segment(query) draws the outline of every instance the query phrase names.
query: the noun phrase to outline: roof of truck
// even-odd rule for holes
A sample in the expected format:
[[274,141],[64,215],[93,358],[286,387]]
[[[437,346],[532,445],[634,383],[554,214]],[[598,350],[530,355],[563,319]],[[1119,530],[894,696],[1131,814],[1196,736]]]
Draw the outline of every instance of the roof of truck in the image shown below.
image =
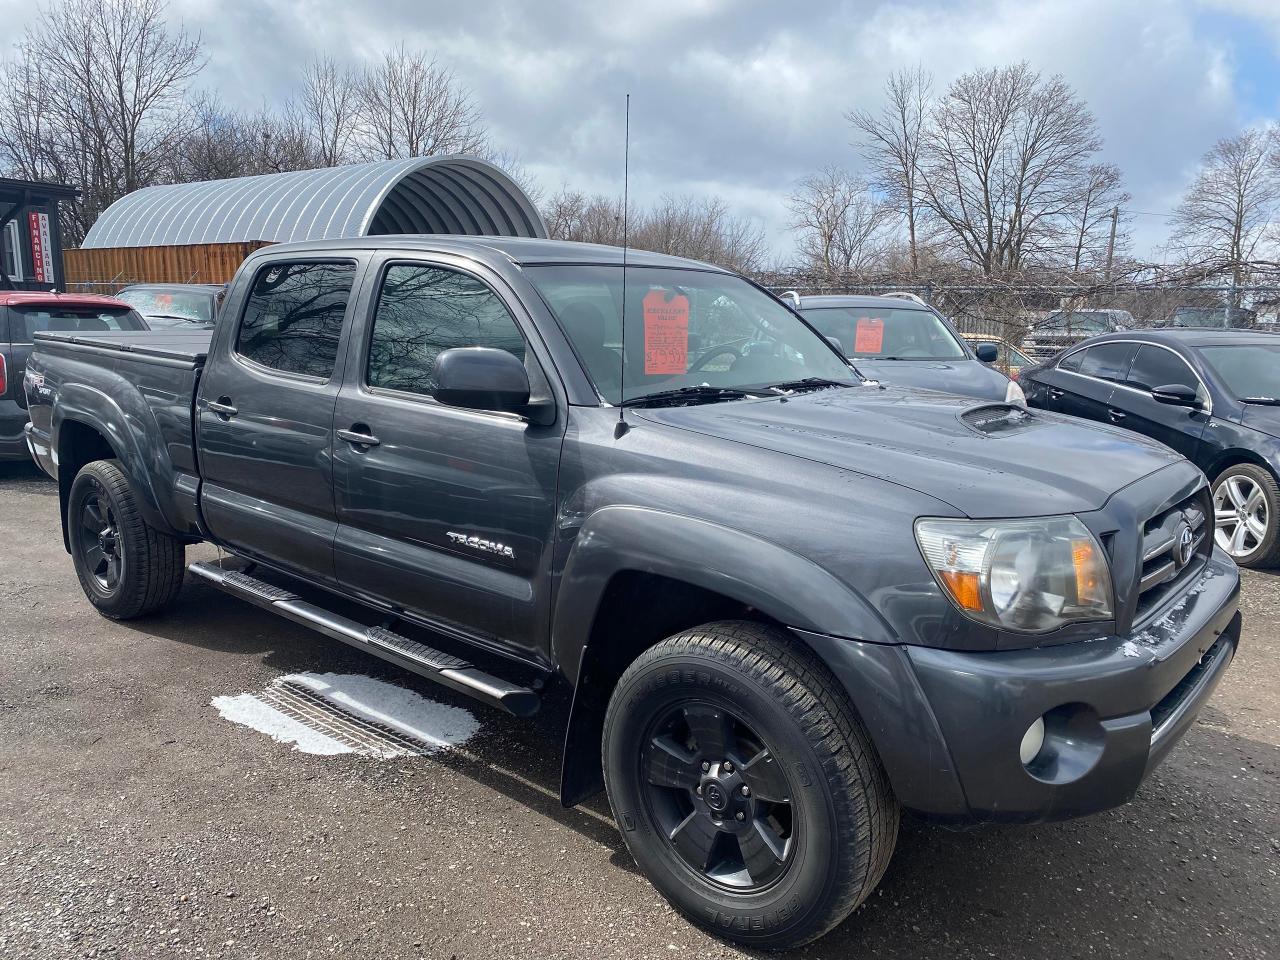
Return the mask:
[[88,294],[71,294],[37,291],[0,292],[0,306],[48,306],[71,307],[115,307],[125,309],[131,309],[129,305],[112,297]]
[[[438,251],[465,254],[484,261],[501,261],[522,265],[549,264],[587,264],[618,265],[622,263],[623,247],[569,241],[511,237],[416,234],[412,235],[387,235],[278,244],[260,249],[255,255],[275,257],[283,253],[310,253],[361,250],[400,250],[420,252]],[[730,272],[710,264],[690,259],[628,248],[626,252],[626,265],[640,267],[666,267]]]

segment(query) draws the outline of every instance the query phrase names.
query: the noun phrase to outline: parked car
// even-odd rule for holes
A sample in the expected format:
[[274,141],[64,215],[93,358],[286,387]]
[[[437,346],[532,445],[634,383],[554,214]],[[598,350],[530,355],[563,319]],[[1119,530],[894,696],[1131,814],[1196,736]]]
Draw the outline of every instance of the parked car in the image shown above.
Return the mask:
[[226,287],[222,284],[136,284],[124,288],[116,295],[119,299],[131,305],[145,318],[152,329],[184,328],[192,326],[212,328]]
[[790,300],[802,316],[852,360],[861,374],[885,383],[925,388],[1003,402],[1022,402],[1022,391],[1009,377],[990,366],[999,357],[996,346],[971,348],[945,317],[919,300],[902,297],[846,296],[793,296]]
[[180,590],[186,545],[209,539],[230,556],[191,564],[190,572],[220,590],[518,716],[534,713],[550,685],[570,689],[560,799],[569,806],[604,788],[634,861],[679,911],[723,937],[760,947],[795,947],[829,931],[875,888],[895,846],[899,806],[952,821],[1035,821],[1081,815],[1127,802],[1189,726],[1231,661],[1239,638],[1238,569],[1210,536],[1209,490],[1198,468],[1150,439],[1041,411],[862,380],[825,338],[745,278],[702,263],[636,251],[575,243],[421,235],[264,246],[243,262],[211,333],[40,335],[28,369],[31,449],[62,495],[65,543],[88,601],[110,619],[159,612]]
[[1177,328],[1226,328],[1253,329],[1257,322],[1257,313],[1253,310],[1241,307],[1195,307],[1185,306],[1176,308],[1165,326]]
[[1070,311],[1053,311],[1031,329],[1023,340],[1022,347],[1025,353],[1038,361],[1045,359],[1092,336],[1129,330],[1134,327],[1134,319],[1128,311],[1116,309],[1081,309]]
[[1005,339],[993,335],[973,334],[962,334],[963,338],[976,353],[984,343],[996,346],[996,358],[990,363],[1013,381],[1018,381],[1022,369],[1032,366],[1034,362]]
[[47,329],[80,333],[120,330],[146,330],[145,322],[127,304],[111,298],[96,296],[81,296],[41,292],[0,292],[0,460],[28,460],[30,456],[22,430],[29,420],[23,385],[23,377],[34,334]]
[[1202,469],[1211,480],[1217,543],[1240,564],[1256,568],[1280,564],[1280,488],[1280,341],[1272,334],[1225,330],[1175,330],[1169,329],[1094,338],[1048,363],[1024,372],[1022,381],[1031,405],[1125,427],[1162,441]]

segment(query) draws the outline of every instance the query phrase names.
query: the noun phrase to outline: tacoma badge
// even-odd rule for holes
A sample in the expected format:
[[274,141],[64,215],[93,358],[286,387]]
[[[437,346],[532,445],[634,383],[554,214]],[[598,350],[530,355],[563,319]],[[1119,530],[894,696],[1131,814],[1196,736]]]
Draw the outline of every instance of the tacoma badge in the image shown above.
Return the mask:
[[476,536],[451,531],[446,534],[453,543],[480,551],[514,559],[514,551],[510,546]]

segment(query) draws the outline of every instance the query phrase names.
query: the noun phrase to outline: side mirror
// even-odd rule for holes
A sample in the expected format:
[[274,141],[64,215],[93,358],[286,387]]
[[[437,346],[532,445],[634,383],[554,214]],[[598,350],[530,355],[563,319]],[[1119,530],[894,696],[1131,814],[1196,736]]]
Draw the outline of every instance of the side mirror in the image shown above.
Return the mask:
[[1169,384],[1162,386],[1156,387],[1151,390],[1151,396],[1157,402],[1169,405],[1187,407],[1197,407],[1199,403],[1196,390],[1182,384]]
[[485,347],[464,347],[445,350],[437,356],[433,370],[436,386],[432,396],[439,402],[463,408],[516,413],[524,413],[530,401],[530,384],[527,372],[521,360],[505,350]]
[[826,336],[825,338],[841,356],[846,356],[842,343],[839,338],[832,336]]
[[994,363],[998,358],[998,347],[994,344],[987,342],[982,342],[977,345],[975,351],[978,360],[984,363]]

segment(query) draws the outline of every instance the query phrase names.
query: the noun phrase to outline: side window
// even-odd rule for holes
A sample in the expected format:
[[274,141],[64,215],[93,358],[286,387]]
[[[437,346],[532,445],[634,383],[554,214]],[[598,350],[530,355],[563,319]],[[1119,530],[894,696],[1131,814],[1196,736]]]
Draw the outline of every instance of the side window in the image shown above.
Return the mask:
[[1086,351],[1082,350],[1078,350],[1064,357],[1057,365],[1060,370],[1071,372],[1079,372],[1085,355]]
[[326,379],[334,370],[343,322],[355,274],[355,263],[285,263],[265,266],[255,277],[237,337],[236,350],[242,357],[272,369]]
[[6,223],[3,230],[0,234],[0,271],[11,280],[18,281],[23,280],[21,248],[18,221],[14,219]]
[[1084,375],[1110,381],[1123,381],[1133,349],[1133,344],[1126,342],[1097,344],[1084,352],[1084,356],[1078,372]]
[[1145,345],[1140,347],[1126,381],[1129,386],[1148,391],[1160,386],[1175,384],[1185,386],[1193,390],[1199,390],[1199,382],[1185,362],[1172,352],[1161,347]]
[[368,386],[428,395],[436,388],[432,370],[437,356],[449,348],[476,346],[504,349],[523,360],[526,346],[517,325],[498,297],[485,284],[467,275],[443,268],[401,264],[388,268],[379,294],[368,356],[367,379]]

